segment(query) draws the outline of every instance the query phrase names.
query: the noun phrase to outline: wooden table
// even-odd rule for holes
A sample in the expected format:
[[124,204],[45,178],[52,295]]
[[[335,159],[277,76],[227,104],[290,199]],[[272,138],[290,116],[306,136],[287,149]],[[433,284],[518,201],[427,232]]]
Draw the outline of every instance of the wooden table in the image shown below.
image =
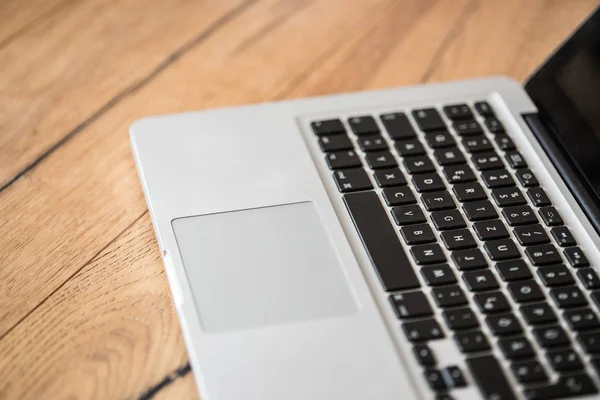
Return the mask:
[[483,1],[469,0],[423,1],[371,0],[154,0],[1,0],[0,9],[0,399],[96,398],[101,399],[197,398],[197,394],[170,294],[129,146],[128,125],[143,116],[341,92],[500,74],[523,80],[598,3],[593,0],[548,1],[540,0]]

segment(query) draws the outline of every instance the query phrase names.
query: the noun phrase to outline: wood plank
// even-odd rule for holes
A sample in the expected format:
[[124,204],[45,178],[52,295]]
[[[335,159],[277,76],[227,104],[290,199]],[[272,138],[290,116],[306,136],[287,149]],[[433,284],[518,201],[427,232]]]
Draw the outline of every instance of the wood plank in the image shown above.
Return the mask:
[[51,18],[61,10],[70,4],[73,0],[29,0],[25,2],[22,0],[3,0],[0,4],[0,49],[4,47],[11,41],[22,35],[34,26],[46,19]]

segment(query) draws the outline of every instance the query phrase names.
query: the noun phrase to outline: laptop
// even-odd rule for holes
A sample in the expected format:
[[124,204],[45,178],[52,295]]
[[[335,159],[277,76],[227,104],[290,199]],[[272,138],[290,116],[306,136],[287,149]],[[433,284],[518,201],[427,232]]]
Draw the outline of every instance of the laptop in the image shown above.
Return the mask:
[[600,385],[600,38],[600,14],[598,10],[523,85],[504,77],[497,77],[312,98],[141,119],[131,126],[132,146],[200,395],[203,400],[525,399],[598,398]]

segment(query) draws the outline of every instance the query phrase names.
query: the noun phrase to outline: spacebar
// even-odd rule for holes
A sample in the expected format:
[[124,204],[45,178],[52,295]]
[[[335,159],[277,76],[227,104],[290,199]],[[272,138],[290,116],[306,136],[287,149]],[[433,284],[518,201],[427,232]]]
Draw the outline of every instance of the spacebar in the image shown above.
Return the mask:
[[497,359],[492,355],[485,355],[466,359],[467,363],[479,389],[483,395],[483,398],[487,400],[516,400],[516,397]]
[[375,192],[361,192],[344,195],[345,203],[363,243],[383,285],[387,291],[399,290],[419,287],[420,284],[411,264],[379,199]]

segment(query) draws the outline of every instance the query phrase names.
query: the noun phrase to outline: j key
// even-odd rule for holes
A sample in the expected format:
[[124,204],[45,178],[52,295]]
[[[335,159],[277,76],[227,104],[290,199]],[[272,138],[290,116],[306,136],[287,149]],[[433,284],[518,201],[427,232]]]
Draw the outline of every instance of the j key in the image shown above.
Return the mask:
[[598,391],[595,385],[589,376],[585,374],[577,374],[575,375],[561,376],[556,383],[546,386],[542,386],[528,389],[525,391],[525,395],[528,400],[548,400],[593,394],[596,394]]
[[568,337],[563,328],[557,325],[552,326],[548,326],[536,328],[533,329],[533,333],[539,345],[545,348],[550,348],[568,345],[570,342]]
[[444,190],[445,186],[440,176],[436,173],[428,173],[426,174],[421,174],[413,176],[412,179],[413,184],[418,192],[427,192]]
[[397,151],[400,156],[410,156],[421,155],[425,154],[425,150],[422,144],[419,140],[415,139],[410,139],[406,140],[397,141],[394,145]]
[[504,166],[502,161],[500,157],[494,152],[487,152],[483,153],[478,153],[472,157],[472,160],[478,170],[482,171],[486,170],[503,168]]
[[417,342],[444,338],[445,336],[439,324],[434,318],[410,322],[406,322],[401,325],[409,341],[413,342]]
[[437,361],[434,355],[429,346],[424,344],[420,344],[422,345],[417,345],[413,347],[413,351],[417,360],[419,364],[426,367],[430,367],[435,365]]
[[479,136],[467,137],[462,140],[463,145],[469,153],[473,153],[489,151],[493,150],[493,147],[489,141],[485,136],[481,135]]
[[455,340],[458,345],[460,349],[463,353],[468,353],[487,350],[491,347],[485,335],[481,331],[477,331],[462,332],[458,332],[455,336]]
[[480,326],[474,312],[468,307],[463,307],[465,308],[461,308],[446,310],[443,312],[443,316],[449,328],[453,330],[460,330],[474,328]]
[[587,258],[583,252],[579,247],[572,247],[564,250],[564,254],[567,259],[572,266],[576,268],[584,267],[589,266],[589,262]]
[[484,241],[504,238],[508,238],[509,234],[506,228],[503,223],[499,218],[492,220],[477,222],[473,224],[473,228],[479,239]]
[[383,137],[378,135],[374,136],[359,137],[358,142],[359,146],[362,151],[367,152],[387,150],[388,146]]
[[527,164],[520,153],[517,151],[507,151],[505,157],[510,167],[516,169],[523,168],[527,167]]
[[418,225],[414,225],[402,227],[400,231],[405,242],[409,245],[413,245],[429,243],[433,243],[437,240],[431,228],[428,224],[422,224]]
[[553,289],[549,292],[551,296],[560,308],[568,308],[582,306],[587,306],[587,301],[581,291],[578,287],[572,286],[573,287],[557,288]]
[[406,114],[397,112],[399,113],[390,113],[381,115],[380,117],[383,124],[390,137],[395,140],[399,140],[413,138],[416,136],[416,132],[409,121]]
[[488,254],[490,258],[494,261],[499,261],[517,258],[521,257],[518,249],[514,243],[512,239],[500,239],[498,240],[488,241],[484,244],[484,248]]
[[498,188],[514,186],[515,184],[513,179],[506,169],[494,169],[496,170],[483,171],[481,176],[486,186],[491,189]]
[[441,231],[442,230],[465,228],[466,224],[461,214],[458,210],[455,209],[453,210],[436,211],[431,213],[431,218],[436,229]]
[[496,264],[496,269],[500,275],[503,280],[508,282],[528,279],[532,278],[532,276],[528,266],[523,260],[512,260],[510,261],[506,261],[500,262]]
[[494,116],[494,112],[488,102],[484,101],[479,101],[474,104],[474,106],[478,113],[482,116],[487,117]]
[[453,184],[469,182],[475,181],[476,177],[469,166],[465,164],[460,165],[456,165],[448,166],[443,169],[444,174],[449,183]]
[[564,227],[556,227],[551,230],[552,235],[555,239],[559,246],[564,247],[570,246],[574,246],[577,244],[575,239],[572,234],[568,228],[563,226]]
[[345,135],[341,134],[336,134],[334,135],[329,135],[321,136],[318,141],[321,149],[325,152],[329,152],[336,151],[353,149],[353,145],[349,138]]
[[513,231],[519,243],[523,246],[527,246],[539,244],[549,243],[550,239],[543,227],[538,224],[533,225],[528,225],[514,228]]
[[456,366],[450,366],[443,369],[441,372],[447,387],[451,389],[454,388],[458,388],[466,386],[466,382],[461,370]]
[[491,355],[482,355],[484,356],[471,357],[466,360],[472,375],[484,399],[491,400],[517,400],[512,388],[505,375],[503,370],[495,356]]
[[466,160],[463,154],[458,148],[454,147],[455,148],[450,148],[438,149],[434,151],[434,156],[438,164],[442,166],[450,165],[463,164],[467,161]]
[[553,265],[543,268],[537,270],[537,273],[540,278],[545,286],[550,287],[563,286],[573,284],[575,283],[573,278],[571,274],[567,268],[563,265]]
[[462,206],[463,210],[470,221],[478,221],[482,220],[498,218],[498,214],[490,201],[486,200],[484,201],[480,201],[467,203]]
[[549,198],[545,192],[542,188],[532,188],[527,191],[527,194],[530,199],[536,207],[539,207],[551,205],[551,202]]
[[537,304],[530,304],[521,306],[520,309],[521,312],[527,322],[532,325],[536,325],[552,323],[556,322],[556,315],[550,305],[546,303],[539,303]]
[[433,314],[431,307],[427,298],[422,292],[418,291],[410,292],[394,294],[389,297],[391,303],[398,318],[403,319],[408,318],[430,316]]
[[423,267],[420,271],[426,283],[430,286],[436,286],[452,284],[456,283],[456,279],[454,274],[451,268],[446,264],[439,264],[441,265],[429,266]]
[[578,340],[581,345],[588,354],[600,354],[600,335],[596,332],[585,332],[587,333],[582,333],[578,335]]
[[521,281],[513,282],[509,283],[507,287],[513,298],[516,302],[521,303],[537,301],[544,300],[544,295],[541,290],[539,286],[535,281],[531,280],[527,280],[525,281]]
[[453,190],[455,194],[460,202],[466,202],[479,200],[483,200],[487,198],[487,196],[480,184],[476,182],[472,182],[470,183],[463,183],[454,185]]
[[380,132],[376,122],[373,117],[369,116],[357,116],[349,118],[348,122],[351,128],[355,135],[360,136],[367,135],[376,134]]
[[411,189],[407,186],[403,186],[401,187],[387,188],[383,190],[383,196],[386,202],[390,206],[394,206],[407,205],[416,203],[416,199]]
[[495,292],[479,293],[474,296],[475,301],[482,312],[487,314],[492,313],[501,312],[510,310],[510,306],[506,297],[502,292],[497,291]]
[[442,391],[447,389],[446,384],[440,371],[431,369],[424,371],[424,375],[427,382],[430,388],[435,391]]
[[451,134],[446,130],[441,130],[441,131],[426,133],[425,138],[429,146],[434,149],[438,148],[449,147],[453,147],[456,143]]
[[344,170],[340,170],[334,171],[333,176],[339,191],[343,193],[364,190],[372,189],[373,187],[371,182],[368,177],[366,173],[363,169],[346,169]]
[[519,382],[525,384],[542,382],[546,382],[548,378],[541,364],[536,360],[530,360],[526,361],[522,361],[513,363],[511,367],[513,373]]
[[371,169],[375,169],[388,168],[397,166],[397,164],[391,153],[388,151],[381,151],[379,152],[367,153],[365,157],[368,165]]
[[406,185],[406,180],[401,171],[396,168],[391,169],[382,169],[374,171],[374,176],[377,183],[379,187],[386,187],[399,186]]
[[554,207],[543,207],[539,209],[539,213],[544,223],[548,226],[554,226],[563,225],[563,220],[559,213],[558,213]]
[[538,222],[538,220],[530,206],[515,206],[511,207],[503,208],[502,213],[504,217],[507,221],[510,226],[515,226],[529,224],[533,224]]
[[311,123],[312,130],[317,136],[321,136],[337,134],[345,133],[346,131],[342,123],[339,119],[332,119],[330,120],[315,121]]
[[526,338],[522,336],[517,337],[500,339],[498,343],[505,357],[510,360],[526,358],[533,357],[535,354],[530,342]]
[[429,157],[425,155],[421,156],[417,156],[409,157],[404,158],[403,163],[408,173],[413,174],[419,174],[431,172],[435,172],[435,167]]
[[474,135],[478,135],[483,133],[482,129],[478,122],[474,120],[467,120],[463,121],[457,121],[452,124],[455,130],[459,135],[464,136]]
[[539,183],[537,179],[533,173],[528,169],[520,169],[516,171],[516,175],[518,180],[521,185],[522,186],[526,188],[529,187],[536,187],[540,184]]
[[488,129],[491,133],[504,133],[505,131],[503,126],[499,120],[494,117],[490,117],[485,119],[485,124]]
[[562,258],[561,258],[557,248],[551,244],[543,244],[539,245],[531,246],[525,249],[525,252],[533,265],[539,266],[553,264],[557,264],[562,262]]
[[513,142],[512,139],[505,134],[497,134],[494,139],[499,148],[504,151],[510,150],[514,150],[515,146]]
[[600,288],[600,279],[596,271],[592,268],[585,268],[577,270],[577,275],[587,289],[595,289]]
[[362,165],[361,161],[357,154],[352,150],[347,151],[335,152],[327,154],[326,159],[329,168],[333,170],[338,169],[357,167],[361,167]]
[[489,270],[480,270],[478,271],[471,271],[463,273],[463,279],[466,283],[467,287],[470,291],[478,291],[496,289],[499,287],[498,282],[493,273]]
[[439,192],[426,193],[422,195],[421,199],[427,211],[435,211],[447,209],[451,209],[456,207],[453,199],[449,192],[445,191]]
[[443,107],[443,110],[447,117],[452,120],[473,119],[473,115],[469,107],[465,104],[454,104]]
[[494,335],[501,336],[516,334],[521,332],[522,328],[518,320],[513,313],[504,313],[502,314],[494,314],[486,317],[486,322],[488,326]]
[[469,249],[465,250],[455,251],[452,254],[452,258],[454,262],[459,270],[466,270],[477,269],[487,267],[487,263],[483,255],[479,249]]
[[446,261],[446,258],[441,248],[438,244],[425,244],[411,247],[410,251],[417,264],[422,265],[442,263]]
[[435,287],[432,291],[436,304],[440,307],[444,308],[448,307],[461,306],[467,304],[467,300],[465,295],[463,291],[460,287],[455,285],[436,288]]
[[555,370],[561,372],[566,371],[570,371],[583,369],[583,365],[577,354],[574,350],[570,349],[559,349],[557,350],[548,350],[547,355],[548,361]]
[[410,205],[406,206],[393,207],[391,211],[395,221],[399,226],[421,223],[426,222],[426,218],[421,209],[418,205]]
[[415,120],[417,124],[421,130],[426,131],[438,130],[446,128],[445,124],[438,112],[435,108],[427,108],[423,109],[415,110],[412,113]]
[[590,308],[581,309],[569,310],[565,311],[563,316],[569,325],[571,329],[578,331],[593,329],[600,327],[600,323],[594,312]]
[[492,197],[498,206],[501,207],[513,206],[522,205],[526,204],[526,200],[519,189],[514,187],[507,188],[500,188],[492,190]]
[[455,230],[443,232],[441,235],[444,244],[448,250],[457,250],[469,248],[478,247],[472,235],[469,230],[465,229],[461,229],[459,230]]

